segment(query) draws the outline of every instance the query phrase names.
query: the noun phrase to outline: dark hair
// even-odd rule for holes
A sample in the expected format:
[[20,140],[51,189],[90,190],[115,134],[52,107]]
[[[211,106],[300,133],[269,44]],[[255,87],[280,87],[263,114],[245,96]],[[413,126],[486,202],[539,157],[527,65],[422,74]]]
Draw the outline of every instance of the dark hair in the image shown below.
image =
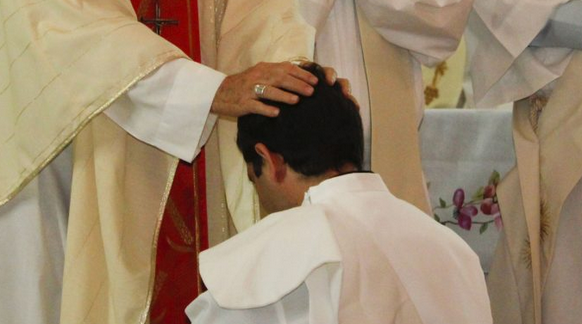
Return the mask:
[[261,175],[263,159],[255,152],[255,144],[262,143],[270,150],[276,153],[281,154],[287,164],[295,171],[306,176],[315,176],[320,175],[329,170],[338,170],[348,163],[361,170],[363,158],[363,132],[361,118],[355,104],[343,94],[338,83],[332,86],[328,85],[325,78],[323,69],[317,63],[302,67],[313,74],[319,79],[312,96],[308,97],[301,96],[298,104],[290,105],[265,100],[264,103],[281,108],[278,117],[267,117],[255,114],[246,115],[238,119],[238,129],[237,144],[247,163],[252,163],[254,171],[257,177]]

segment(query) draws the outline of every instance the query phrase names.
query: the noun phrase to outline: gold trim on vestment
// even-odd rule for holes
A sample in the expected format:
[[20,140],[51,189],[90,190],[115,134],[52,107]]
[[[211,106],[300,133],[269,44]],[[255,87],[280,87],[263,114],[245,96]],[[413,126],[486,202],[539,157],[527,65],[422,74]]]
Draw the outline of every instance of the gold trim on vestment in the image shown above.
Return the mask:
[[85,120],[83,120],[71,134],[54,149],[42,163],[26,177],[20,181],[19,185],[8,191],[9,192],[4,199],[0,200],[0,206],[2,206],[13,198],[33,179],[58,155],[62,152],[63,149],[71,143],[71,142],[93,118],[102,112],[107,108],[124,93],[128,91],[132,86],[144,77],[172,58],[178,58],[183,56],[177,54],[176,50],[171,50],[160,55],[156,61],[149,63],[154,65],[148,67],[142,72],[135,77],[125,86],[112,97],[88,116]]
[[202,248],[200,224],[200,198],[198,190],[199,190],[197,170],[198,170],[198,160],[193,162],[193,179],[194,187],[193,185],[194,213],[195,237],[195,249],[197,261],[197,294],[201,294],[202,280],[199,269],[198,258],[201,252]]
[[174,158],[165,188],[163,196],[158,213],[158,217],[154,237],[152,244],[151,264],[150,281],[148,285],[148,293],[144,310],[140,318],[139,324],[145,324],[148,322],[154,289],[155,282],[156,262],[157,257],[158,241],[166,205],[176,172],[179,161],[177,158]]

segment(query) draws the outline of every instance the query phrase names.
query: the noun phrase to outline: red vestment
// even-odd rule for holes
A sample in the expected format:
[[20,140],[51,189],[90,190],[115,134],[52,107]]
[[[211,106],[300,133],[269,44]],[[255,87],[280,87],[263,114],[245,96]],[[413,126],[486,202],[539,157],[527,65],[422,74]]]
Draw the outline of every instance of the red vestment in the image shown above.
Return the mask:
[[[158,239],[154,288],[150,313],[151,324],[181,324],[190,323],[184,311],[187,305],[204,290],[198,271],[198,254],[208,247],[208,229],[207,225],[204,151],[203,150],[192,164],[181,161],[178,166],[162,222]],[[166,24],[161,29],[161,36],[177,46],[195,61],[200,62],[200,43],[198,11],[198,2],[193,0],[179,1],[159,1],[161,18],[177,20],[178,24],[174,25]],[[150,0],[131,0],[139,19],[153,19],[155,15],[155,2]]]

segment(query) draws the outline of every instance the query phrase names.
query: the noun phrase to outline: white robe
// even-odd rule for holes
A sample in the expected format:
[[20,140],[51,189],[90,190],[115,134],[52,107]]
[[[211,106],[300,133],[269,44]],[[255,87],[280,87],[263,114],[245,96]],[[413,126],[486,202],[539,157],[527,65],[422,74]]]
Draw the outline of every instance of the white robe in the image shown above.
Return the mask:
[[367,173],[354,173],[328,179],[308,190],[302,206],[270,215],[246,231],[200,255],[200,271],[208,290],[187,307],[186,312],[193,324],[213,324],[310,323],[315,324],[338,323],[376,323],[487,324],[492,322],[484,278],[477,256],[462,239],[449,229],[437,223],[415,207],[393,196],[378,175]]
[[[0,209],[0,324],[24,323],[29,324],[55,324],[59,322],[63,270],[72,169],[71,148],[67,148],[15,197]],[[135,137],[183,160],[191,162],[207,140],[216,119],[209,111],[215,93],[225,76],[221,73],[185,59],[179,59],[167,63],[139,82],[125,94],[116,100],[105,112],[114,121]]]

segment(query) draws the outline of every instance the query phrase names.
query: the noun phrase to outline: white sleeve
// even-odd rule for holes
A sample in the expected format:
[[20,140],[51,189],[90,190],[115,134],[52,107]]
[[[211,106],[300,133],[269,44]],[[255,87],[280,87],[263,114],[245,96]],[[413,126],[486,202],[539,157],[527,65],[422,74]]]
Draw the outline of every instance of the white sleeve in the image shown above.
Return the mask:
[[387,41],[410,51],[412,55],[424,65],[432,66],[446,59],[455,52],[464,31],[472,5],[473,0],[355,0],[372,25]]
[[194,159],[208,138],[216,121],[217,116],[209,112],[215,94],[226,75],[205,66],[186,59],[178,59],[167,63],[141,80],[126,93],[119,98],[105,111],[106,115],[132,135],[140,140],[158,148],[185,161],[190,162]]

